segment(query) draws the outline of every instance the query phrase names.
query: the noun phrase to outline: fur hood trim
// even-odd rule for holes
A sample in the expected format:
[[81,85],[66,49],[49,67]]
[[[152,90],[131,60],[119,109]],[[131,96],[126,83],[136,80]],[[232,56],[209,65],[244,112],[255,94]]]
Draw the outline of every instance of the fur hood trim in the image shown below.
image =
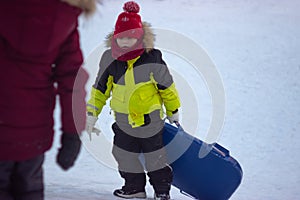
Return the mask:
[[[143,22],[143,29],[144,31],[143,42],[145,49],[145,50],[147,53],[151,51],[154,47],[155,38],[155,34],[154,34],[152,29],[151,28],[151,24],[147,22]],[[106,46],[106,47],[111,48],[111,42],[113,38],[113,32],[112,32],[107,35],[105,40]]]
[[61,0],[61,1],[66,3],[72,6],[77,7],[83,10],[84,14],[87,15],[92,15],[96,10],[96,4],[98,1],[101,5],[102,1],[103,0]]

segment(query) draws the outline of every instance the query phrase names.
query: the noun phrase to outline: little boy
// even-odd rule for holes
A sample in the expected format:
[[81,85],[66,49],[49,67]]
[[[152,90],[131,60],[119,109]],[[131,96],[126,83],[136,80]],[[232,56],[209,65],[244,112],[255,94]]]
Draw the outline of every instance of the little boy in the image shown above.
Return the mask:
[[113,195],[124,198],[146,198],[145,186],[146,184],[146,177],[143,165],[140,160],[140,154],[143,153],[145,160],[145,168],[150,179],[150,183],[154,188],[156,200],[166,200],[170,199],[169,193],[173,176],[171,167],[167,163],[165,150],[163,144],[162,136],[164,128],[163,111],[163,104],[166,111],[167,117],[172,124],[179,120],[178,110],[180,106],[180,101],[172,78],[159,50],[154,48],[154,35],[148,23],[142,23],[139,13],[139,5],[132,1],[124,4],[124,11],[119,15],[116,23],[114,32],[107,37],[107,45],[111,48],[103,53],[99,66],[99,70],[97,78],[91,92],[91,97],[87,104],[87,109],[88,113],[86,127],[87,132],[90,134],[96,130],[95,124],[102,109],[105,104],[107,99],[111,96],[111,100],[110,105],[115,114],[115,122],[112,126],[114,134],[114,144],[112,152],[118,164],[119,173],[125,181],[123,188],[114,191]]

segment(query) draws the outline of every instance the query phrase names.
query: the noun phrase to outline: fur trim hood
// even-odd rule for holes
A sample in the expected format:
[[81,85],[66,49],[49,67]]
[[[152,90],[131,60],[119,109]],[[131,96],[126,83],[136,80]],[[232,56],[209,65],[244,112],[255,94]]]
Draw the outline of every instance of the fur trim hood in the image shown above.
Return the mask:
[[[144,31],[143,42],[145,49],[145,50],[147,53],[151,51],[154,48],[155,36],[151,27],[150,23],[147,22],[143,22],[143,29]],[[113,31],[106,36],[105,44],[106,42],[106,47],[111,48],[111,42],[113,38]]]
[[100,0],[61,0],[61,1],[66,3],[72,6],[77,7],[83,10],[84,14],[89,15],[93,14],[95,12],[96,8],[96,1],[100,3],[100,5],[102,1]]

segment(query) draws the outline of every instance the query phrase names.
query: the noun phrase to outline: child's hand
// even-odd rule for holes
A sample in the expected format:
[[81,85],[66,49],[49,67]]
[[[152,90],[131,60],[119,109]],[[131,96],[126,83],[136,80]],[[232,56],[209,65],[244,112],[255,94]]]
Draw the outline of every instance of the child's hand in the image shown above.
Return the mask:
[[173,112],[172,116],[167,116],[167,118],[171,124],[175,123],[179,121],[179,112],[178,111],[174,113]]
[[95,135],[99,135],[101,132],[100,130],[95,127],[96,122],[98,119],[97,117],[90,115],[88,115],[86,119],[86,128],[85,128],[88,134],[89,134],[90,142],[92,138],[91,139],[91,135],[93,132],[97,134]]

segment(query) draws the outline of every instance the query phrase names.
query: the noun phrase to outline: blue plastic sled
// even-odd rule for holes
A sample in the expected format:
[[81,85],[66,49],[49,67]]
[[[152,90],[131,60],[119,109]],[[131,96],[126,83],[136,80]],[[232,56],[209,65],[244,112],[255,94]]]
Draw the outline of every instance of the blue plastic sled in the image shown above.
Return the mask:
[[240,184],[241,182],[243,173],[240,165],[234,158],[230,156],[229,151],[217,143],[212,144],[208,144],[188,134],[179,126],[178,128],[166,123],[163,137],[166,148],[168,159],[172,166],[174,175],[172,185],[179,189],[183,193],[195,199],[204,200],[228,200]]

